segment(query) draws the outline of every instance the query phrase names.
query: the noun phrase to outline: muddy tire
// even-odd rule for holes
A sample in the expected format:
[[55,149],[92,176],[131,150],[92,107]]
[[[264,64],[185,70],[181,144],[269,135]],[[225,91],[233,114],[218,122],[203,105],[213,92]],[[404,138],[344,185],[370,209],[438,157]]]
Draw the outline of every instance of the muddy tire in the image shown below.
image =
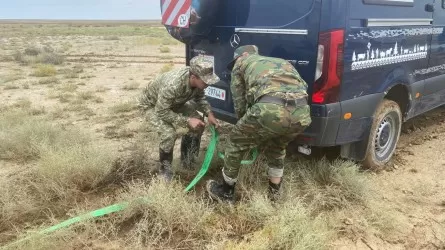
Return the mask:
[[394,153],[401,133],[402,117],[401,111],[399,105],[393,101],[384,99],[375,112],[373,123],[370,132],[367,152],[365,158],[362,163],[363,167],[374,170],[382,170],[388,167],[388,163],[391,159]]

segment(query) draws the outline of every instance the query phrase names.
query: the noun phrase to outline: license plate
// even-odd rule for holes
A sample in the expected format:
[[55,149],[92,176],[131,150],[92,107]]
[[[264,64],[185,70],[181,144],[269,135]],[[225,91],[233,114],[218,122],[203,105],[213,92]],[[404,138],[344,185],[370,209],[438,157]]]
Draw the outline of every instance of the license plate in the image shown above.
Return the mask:
[[225,90],[208,86],[205,90],[205,95],[210,97],[225,101],[226,99],[226,92]]
[[306,155],[310,155],[311,153],[311,148],[307,146],[299,146],[298,148],[298,152],[299,152]]

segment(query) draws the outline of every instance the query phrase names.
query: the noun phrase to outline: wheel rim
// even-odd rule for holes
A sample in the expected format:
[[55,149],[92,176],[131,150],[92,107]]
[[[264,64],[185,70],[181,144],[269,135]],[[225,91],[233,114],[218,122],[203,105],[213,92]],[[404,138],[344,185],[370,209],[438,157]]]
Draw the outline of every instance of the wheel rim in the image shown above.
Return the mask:
[[377,157],[381,158],[385,158],[386,155],[391,151],[396,132],[396,126],[395,121],[392,117],[388,116],[386,116],[382,121],[379,126],[377,132],[375,140],[375,150]]

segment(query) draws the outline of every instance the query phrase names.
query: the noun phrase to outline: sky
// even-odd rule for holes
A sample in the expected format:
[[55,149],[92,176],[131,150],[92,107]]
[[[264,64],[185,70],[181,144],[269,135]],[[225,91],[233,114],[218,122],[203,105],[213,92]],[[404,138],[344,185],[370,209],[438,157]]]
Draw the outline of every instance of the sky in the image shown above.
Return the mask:
[[87,19],[100,20],[129,20],[152,19],[160,19],[160,4],[159,0],[0,0],[0,19],[67,19],[71,20],[79,19],[83,20]]

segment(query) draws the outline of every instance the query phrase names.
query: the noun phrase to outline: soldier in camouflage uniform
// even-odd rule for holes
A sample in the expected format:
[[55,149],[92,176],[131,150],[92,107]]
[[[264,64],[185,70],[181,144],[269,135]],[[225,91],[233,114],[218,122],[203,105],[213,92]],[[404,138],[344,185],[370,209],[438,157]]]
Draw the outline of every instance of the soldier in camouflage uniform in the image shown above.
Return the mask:
[[231,88],[236,113],[239,119],[236,125],[229,136],[228,144],[225,150],[225,163],[222,172],[222,181],[218,183],[213,180],[208,181],[206,188],[211,198],[220,201],[234,202],[234,188],[236,184],[242,157],[254,147],[261,145],[267,158],[269,182],[269,197],[273,200],[278,199],[282,179],[287,145],[311,123],[310,110],[307,101],[307,85],[293,66],[283,59],[259,56],[257,46],[249,45],[238,48],[235,52],[234,60],[229,64],[229,69],[233,68]]
[[199,151],[200,141],[205,125],[203,117],[199,115],[198,110],[208,117],[208,122],[213,125],[218,126],[218,122],[212,112],[210,106],[205,97],[204,90],[208,85],[212,85],[220,80],[213,72],[213,62],[206,57],[202,56],[197,56],[190,61],[190,66],[177,69],[159,75],[144,89],[139,101],[139,106],[143,111],[147,120],[156,130],[160,136],[161,141],[159,147],[159,156],[161,164],[160,172],[167,180],[171,180],[173,175],[172,170],[173,151],[176,139],[182,135],[181,148],[181,163],[183,167],[189,167],[195,157],[196,158]]

